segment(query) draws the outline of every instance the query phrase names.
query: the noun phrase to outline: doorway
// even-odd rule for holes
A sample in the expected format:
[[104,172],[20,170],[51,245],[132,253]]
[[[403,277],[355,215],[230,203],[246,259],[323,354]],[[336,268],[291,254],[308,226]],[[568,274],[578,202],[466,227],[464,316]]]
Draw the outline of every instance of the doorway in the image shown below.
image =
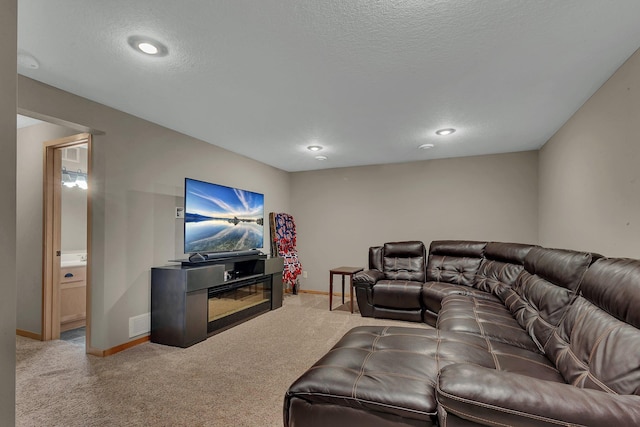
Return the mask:
[[91,134],[85,133],[44,142],[44,203],[43,246],[43,275],[42,340],[60,339],[62,332],[73,331],[76,343],[82,342],[88,351],[90,344],[90,305],[91,229],[90,225],[91,211],[90,183],[91,163]]

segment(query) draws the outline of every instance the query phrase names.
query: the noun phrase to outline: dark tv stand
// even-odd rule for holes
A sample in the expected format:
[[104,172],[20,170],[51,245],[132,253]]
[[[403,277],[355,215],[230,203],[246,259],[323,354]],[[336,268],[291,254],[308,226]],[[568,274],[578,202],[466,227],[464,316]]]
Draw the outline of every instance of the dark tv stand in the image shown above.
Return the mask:
[[268,258],[264,255],[253,254],[214,258],[194,263],[180,259],[180,264],[151,268],[151,342],[185,348],[204,340],[209,336],[236,325],[258,315],[282,307],[283,291],[282,280],[283,258]]

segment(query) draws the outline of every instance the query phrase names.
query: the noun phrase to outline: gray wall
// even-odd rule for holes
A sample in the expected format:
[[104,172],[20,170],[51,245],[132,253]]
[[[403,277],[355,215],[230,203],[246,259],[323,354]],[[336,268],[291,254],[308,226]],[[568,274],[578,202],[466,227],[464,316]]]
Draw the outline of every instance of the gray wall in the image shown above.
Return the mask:
[[328,272],[330,268],[344,265],[367,266],[368,247],[389,241],[420,240],[426,244],[437,239],[458,239],[508,241],[537,243],[537,151],[507,154],[426,161],[398,164],[335,169],[292,173],[291,204],[298,234],[298,251],[303,267],[308,273],[308,279],[300,278],[302,290],[328,291]]
[[0,307],[0,425],[15,425],[15,374],[16,284],[16,210],[15,206],[16,194],[16,71],[17,21],[17,2],[13,0],[0,0],[0,76],[0,152],[0,196],[4,204],[0,212],[0,271],[2,271]]
[[173,207],[182,205],[182,178],[186,176],[266,193],[266,211],[290,211],[297,219],[300,257],[310,278],[302,280],[302,289],[326,291],[329,268],[341,265],[366,265],[367,247],[392,240],[476,239],[527,242],[550,246],[599,251],[607,255],[640,257],[637,246],[639,209],[637,166],[639,109],[638,82],[639,60],[637,52],[539,152],[532,152],[295,173],[289,174],[142,120],[20,76],[18,107],[106,132],[94,139],[93,226],[93,347],[110,348],[128,340],[128,318],[149,311],[149,268],[181,255],[182,223],[173,218]]
[[607,256],[640,257],[640,52],[638,51],[598,90],[540,151],[540,200],[539,213],[540,243],[546,246],[554,246],[599,252]]
[[46,123],[42,123],[17,130],[17,186],[16,207],[17,211],[16,230],[18,238],[16,246],[18,279],[17,290],[17,328],[37,334],[41,334],[42,296],[42,275],[43,177],[43,142],[72,135],[79,132],[64,127]]
[[[19,75],[18,82],[18,107],[28,111],[87,127],[105,133],[94,137],[92,157],[92,178],[89,192],[93,207],[91,261],[92,298],[91,313],[91,346],[97,349],[108,349],[128,341],[128,318],[150,312],[150,268],[182,256],[182,220],[174,219],[175,207],[182,205],[184,177],[188,177],[265,193],[265,211],[289,211],[290,178],[288,173],[113,109],[29,79]],[[269,247],[267,230],[265,248]]]

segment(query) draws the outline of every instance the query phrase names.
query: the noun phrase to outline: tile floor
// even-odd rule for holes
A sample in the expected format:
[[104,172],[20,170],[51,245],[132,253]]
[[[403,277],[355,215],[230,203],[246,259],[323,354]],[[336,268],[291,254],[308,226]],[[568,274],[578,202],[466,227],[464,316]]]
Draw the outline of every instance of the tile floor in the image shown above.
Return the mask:
[[72,344],[81,346],[85,346],[86,330],[84,326],[79,328],[65,331],[60,334],[60,340],[68,342]]

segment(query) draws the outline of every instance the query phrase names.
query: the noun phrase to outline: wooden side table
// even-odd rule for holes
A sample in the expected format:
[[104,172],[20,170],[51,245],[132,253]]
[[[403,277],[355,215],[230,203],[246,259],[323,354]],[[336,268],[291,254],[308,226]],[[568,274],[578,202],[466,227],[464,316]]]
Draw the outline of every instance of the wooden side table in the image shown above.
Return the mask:
[[336,268],[330,270],[330,288],[329,292],[330,302],[330,312],[332,309],[333,285],[333,276],[337,274],[342,276],[342,302],[344,305],[345,281],[345,276],[349,276],[350,280],[350,305],[351,313],[353,313],[353,275],[358,272],[363,271],[363,268],[359,267],[350,267],[345,266]]

